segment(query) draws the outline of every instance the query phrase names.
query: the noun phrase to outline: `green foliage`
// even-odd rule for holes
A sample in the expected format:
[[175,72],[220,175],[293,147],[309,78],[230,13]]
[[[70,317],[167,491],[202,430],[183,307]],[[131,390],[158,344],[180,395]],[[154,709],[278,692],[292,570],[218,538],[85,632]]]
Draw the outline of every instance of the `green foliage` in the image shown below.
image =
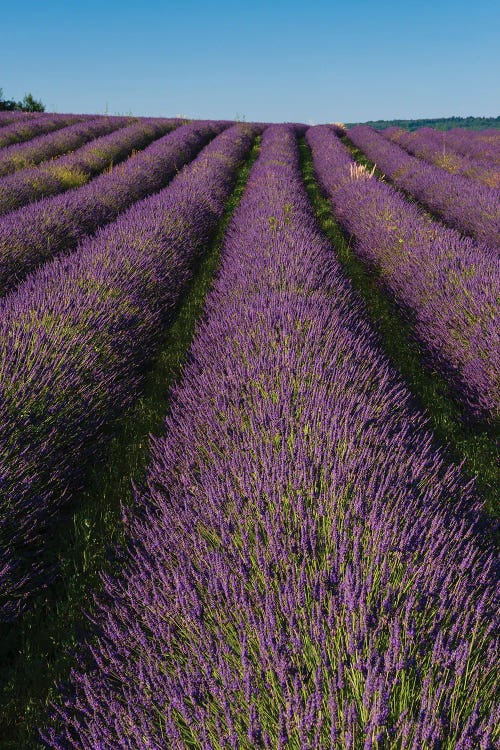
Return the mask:
[[454,116],[446,118],[432,118],[408,120],[401,119],[368,121],[361,123],[346,123],[347,128],[360,124],[365,124],[380,130],[395,126],[403,129],[412,131],[422,127],[430,127],[440,130],[448,130],[454,128],[461,128],[478,130],[487,129],[500,129],[500,116],[496,117],[475,117],[473,116],[463,117]]
[[89,177],[90,176],[77,168],[61,167],[53,168],[49,171],[60,181],[62,186],[66,189],[78,187],[86,183]]
[[[21,103],[13,100],[3,100],[3,91],[0,95],[0,111],[16,111],[21,109]],[[1,93],[1,88],[0,91]]]
[[36,100],[31,93],[25,94],[25,95],[21,104],[21,110],[28,112],[45,112],[45,107],[41,101],[42,100]]
[[14,111],[37,112],[45,112],[45,107],[41,100],[36,100],[31,93],[26,93],[22,101],[7,100],[3,98],[3,89],[0,87],[0,111]]

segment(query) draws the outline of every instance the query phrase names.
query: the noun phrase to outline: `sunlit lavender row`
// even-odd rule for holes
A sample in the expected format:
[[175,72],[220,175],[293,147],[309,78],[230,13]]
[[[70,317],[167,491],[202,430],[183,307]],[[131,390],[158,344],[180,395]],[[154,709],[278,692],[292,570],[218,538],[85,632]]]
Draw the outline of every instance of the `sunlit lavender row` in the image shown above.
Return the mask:
[[130,118],[112,118],[98,117],[69,125],[53,133],[36,137],[25,142],[11,145],[0,150],[0,175],[3,176],[21,169],[32,167],[42,162],[78,148],[93,139],[123,127],[130,122]]
[[497,166],[500,166],[500,131],[491,129],[487,130],[477,131],[460,128],[456,128],[447,132],[447,137],[453,150],[461,154],[483,161],[489,161]]
[[[203,145],[220,133],[163,191],[133,206],[117,221],[81,243],[73,253],[49,262],[0,303],[0,484],[3,488],[0,509],[0,614],[3,619],[15,617],[51,578],[42,556],[47,535],[54,533],[54,522],[79,485],[86,466],[102,446],[103,430],[135,399],[145,363],[152,357],[164,323],[174,307],[198,254],[203,252],[222,213],[238,167],[259,129],[237,125],[224,132],[228,124],[199,122],[174,132],[170,157],[178,167],[196,155]],[[168,173],[163,163],[163,180]],[[161,164],[158,150],[155,161]]]
[[36,119],[40,117],[40,113],[36,112],[36,113],[20,111],[0,111],[0,129],[12,123],[32,120]]
[[[179,385],[173,392],[163,438],[155,439],[147,484],[125,516],[128,543],[115,575],[107,576],[95,613],[96,636],[86,649],[44,740],[54,750],[252,749],[298,750],[378,748],[459,750],[496,748],[500,711],[495,699],[495,665],[498,640],[497,561],[481,547],[480,513],[474,492],[456,467],[445,463],[402,381],[383,354],[364,311],[342,273],[334,251],[317,226],[301,177],[296,137],[291,129],[278,125],[265,130],[260,155],[228,231],[221,265]],[[309,130],[314,149],[322,142],[330,172],[345,175],[331,157],[326,130]]]
[[116,121],[104,120],[94,124],[91,129],[87,124],[85,129],[94,130],[94,134],[86,132],[84,139],[91,142],[74,151],[32,168],[24,169],[6,177],[0,179],[0,214],[6,213],[37,199],[56,194],[83,184],[93,176],[122,161],[134,151],[143,149],[151,143],[181,123],[177,121],[156,119],[142,119],[127,126],[127,120]]
[[52,132],[88,118],[88,116],[82,115],[39,114],[36,118],[27,120],[23,119],[12,122],[7,126],[1,129],[0,134],[0,147],[5,147],[10,145],[27,141],[38,136]]
[[[0,217],[0,293],[4,294],[18,284],[33,269],[62,251],[74,247],[79,240],[111,221],[136,201],[162,188],[172,177],[215,133],[213,125],[208,126],[198,123],[181,127],[157,140],[144,150],[134,155],[111,171],[107,171],[81,187],[56,196],[43,199]],[[114,153],[113,137],[106,144],[106,153]],[[160,124],[156,129],[158,134],[172,126]],[[120,131],[115,136],[122,144]],[[106,158],[104,154],[97,158]]]
[[[440,370],[453,386],[466,410],[474,418],[490,421],[498,419],[500,404],[500,354],[498,292],[500,288],[500,269],[496,254],[434,221],[406,199],[391,186],[372,177],[364,170],[356,166],[348,150],[327,125],[309,129],[306,138],[312,149],[315,169],[322,187],[331,200],[335,216],[349,234],[354,237],[354,251],[378,273],[383,284],[404,311],[408,312],[415,334],[427,353],[431,367]],[[359,145],[372,135],[363,129],[361,138],[354,138]]]
[[429,209],[443,218],[446,222],[460,231],[498,250],[500,249],[500,204],[499,191],[457,174],[451,174],[445,170],[412,156],[396,144],[383,137],[380,133],[367,126],[357,126],[350,129],[347,134],[350,141],[365,153],[396,186],[404,190]]
[[[500,188],[500,175],[499,164],[485,158],[481,160],[461,153],[453,148],[453,137],[446,131],[439,132],[431,128],[422,128],[411,133],[398,128],[389,128],[383,131],[383,135],[409,152],[414,155],[451,172],[480,181],[493,188]],[[498,150],[500,155],[500,142]]]

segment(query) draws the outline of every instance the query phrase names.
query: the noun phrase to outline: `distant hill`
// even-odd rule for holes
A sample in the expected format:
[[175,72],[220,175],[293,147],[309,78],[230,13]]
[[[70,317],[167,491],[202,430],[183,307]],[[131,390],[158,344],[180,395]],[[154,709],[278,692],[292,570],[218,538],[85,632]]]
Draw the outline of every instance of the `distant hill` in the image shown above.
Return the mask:
[[380,130],[393,126],[401,127],[401,128],[412,131],[422,127],[431,127],[440,130],[447,130],[458,127],[462,128],[478,130],[487,129],[500,129],[500,117],[456,117],[429,119],[401,120],[384,120],[368,121],[364,123],[346,123],[347,128],[359,124],[365,124]]

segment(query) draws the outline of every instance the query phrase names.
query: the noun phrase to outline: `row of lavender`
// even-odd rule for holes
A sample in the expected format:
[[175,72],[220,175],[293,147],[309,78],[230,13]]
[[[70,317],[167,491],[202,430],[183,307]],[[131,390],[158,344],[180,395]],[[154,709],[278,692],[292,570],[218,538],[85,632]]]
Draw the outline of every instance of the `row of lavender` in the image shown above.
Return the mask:
[[365,153],[394,184],[414,197],[431,211],[442,216],[446,222],[460,231],[493,248],[500,248],[500,210],[499,191],[457,174],[451,174],[445,170],[414,157],[373,129],[366,126],[355,126],[346,133],[351,142]]
[[42,114],[35,118],[29,120],[23,119],[12,122],[8,125],[0,130],[0,147],[3,147],[29,140],[35,137],[55,131],[69,125],[89,119],[89,115],[84,115]]
[[490,161],[500,167],[500,131],[497,129],[489,129],[478,131],[457,128],[447,132],[447,139],[454,151],[459,153],[481,161]]
[[42,135],[25,142],[11,145],[0,150],[0,177],[12,172],[34,166],[39,163],[80,147],[85,143],[92,139],[111,132],[132,122],[131,118],[110,118],[98,117],[73,124],[47,135]]
[[115,121],[99,121],[88,124],[79,129],[82,142],[91,141],[75,151],[32,168],[27,168],[0,179],[0,215],[7,213],[37,199],[57,194],[65,190],[85,184],[90,178],[129,156],[133,151],[142,149],[155,140],[180,124],[180,120],[156,119],[144,118],[125,127],[127,120]]
[[209,298],[181,383],[174,391],[164,437],[155,441],[147,486],[124,516],[129,542],[116,575],[106,577],[94,617],[98,633],[86,650],[44,741],[53,750],[253,749],[300,750],[397,747],[403,749],[494,750],[500,712],[495,704],[495,584],[499,577],[495,558],[478,545],[479,513],[474,495],[456,467],[446,466],[401,380],[381,352],[363,310],[342,274],[331,247],[317,227],[301,178],[297,142],[292,129],[276,125],[265,130],[260,155],[228,232],[221,271]]
[[12,123],[31,120],[39,117],[39,113],[26,112],[16,111],[0,111],[0,129]]
[[198,122],[178,130],[169,170],[164,158],[163,169],[169,173],[193,157],[208,140],[221,133],[165,190],[135,205],[116,222],[81,243],[74,253],[47,264],[25,281],[18,290],[0,302],[0,485],[2,489],[0,511],[0,617],[10,619],[25,607],[32,593],[50,577],[41,562],[47,531],[82,480],[82,472],[100,447],[104,427],[121,414],[137,393],[145,363],[152,355],[163,325],[190,274],[193,260],[206,246],[223,211],[240,160],[248,153],[257,128],[235,126],[226,131],[227,124]]
[[309,129],[306,138],[312,149],[315,169],[322,188],[331,200],[336,218],[355,240],[354,251],[378,272],[383,283],[400,306],[409,313],[416,335],[424,347],[432,367],[438,368],[457,390],[467,410],[476,418],[493,421],[499,416],[500,400],[499,385],[500,355],[497,294],[500,287],[500,268],[495,254],[478,247],[473,241],[433,221],[392,187],[357,170],[348,150],[327,125]]
[[[4,294],[14,288],[28,273],[48,259],[75,246],[80,239],[111,221],[136,201],[155,191],[160,190],[193,153],[199,138],[197,127],[185,125],[161,138],[111,171],[106,172],[79,188],[62,194],[40,200],[10,213],[0,218],[0,294]],[[141,138],[142,127],[140,123],[106,138],[102,146],[102,154],[96,158],[111,159],[117,142],[118,148],[129,147],[137,137]],[[170,127],[167,121],[152,127],[152,131],[158,135]]]
[[[437,131],[431,128],[422,128],[412,133],[399,128],[388,128],[381,133],[393,142],[403,147],[410,153],[450,172],[455,173],[480,181],[493,188],[500,188],[500,162],[496,163],[490,159],[478,160],[454,150],[453,145],[453,137],[449,136],[449,131]],[[500,141],[498,147],[498,153],[500,158]],[[497,197],[500,201],[500,192]]]

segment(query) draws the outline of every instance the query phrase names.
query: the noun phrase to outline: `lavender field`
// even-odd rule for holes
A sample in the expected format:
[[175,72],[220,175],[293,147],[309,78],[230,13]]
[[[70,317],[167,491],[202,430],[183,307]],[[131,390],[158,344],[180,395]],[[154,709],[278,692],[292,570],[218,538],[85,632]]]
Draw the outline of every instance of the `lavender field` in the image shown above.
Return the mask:
[[500,131],[375,130],[367,126],[250,123],[231,120],[5,113],[0,116],[0,748],[73,750],[494,750],[500,746],[498,441],[500,418]]

